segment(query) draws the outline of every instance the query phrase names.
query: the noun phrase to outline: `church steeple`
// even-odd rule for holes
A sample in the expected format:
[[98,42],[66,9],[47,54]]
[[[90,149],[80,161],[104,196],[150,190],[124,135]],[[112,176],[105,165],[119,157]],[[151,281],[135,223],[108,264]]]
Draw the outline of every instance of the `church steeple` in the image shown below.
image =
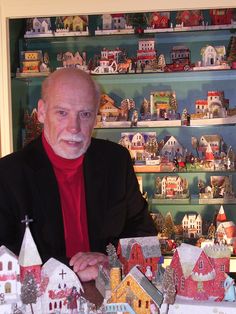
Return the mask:
[[41,269],[42,261],[35,243],[32,236],[31,232],[29,228],[29,223],[33,221],[33,220],[28,218],[28,216],[25,216],[25,219],[20,222],[27,224],[26,225],[25,233],[24,235],[22,243],[18,260],[19,261],[20,269],[20,276],[21,282],[22,282],[27,272],[31,272],[34,276],[36,282],[40,284],[41,276]]

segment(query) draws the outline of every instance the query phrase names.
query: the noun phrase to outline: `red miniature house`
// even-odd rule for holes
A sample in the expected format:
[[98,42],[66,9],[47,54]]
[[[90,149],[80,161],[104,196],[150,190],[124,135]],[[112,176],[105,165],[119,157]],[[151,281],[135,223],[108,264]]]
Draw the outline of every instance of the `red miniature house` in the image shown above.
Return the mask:
[[210,12],[211,19],[211,23],[214,25],[218,25],[231,24],[231,21],[233,17],[233,9],[211,9]]
[[224,291],[223,284],[225,279],[224,274],[229,271],[229,265],[230,251],[225,245],[217,245],[207,246],[203,249],[183,243],[181,246],[176,249],[170,265],[175,271],[175,275],[177,295],[178,295],[198,300],[206,300],[212,297],[222,299],[224,295]]
[[150,237],[146,237],[130,238],[122,239],[119,241],[117,253],[120,261],[122,263],[125,275],[127,275],[130,270],[135,266],[138,266],[141,271],[145,274],[148,266],[149,266],[153,274],[158,268],[158,264],[162,263],[163,259],[162,259],[159,241],[155,235]]

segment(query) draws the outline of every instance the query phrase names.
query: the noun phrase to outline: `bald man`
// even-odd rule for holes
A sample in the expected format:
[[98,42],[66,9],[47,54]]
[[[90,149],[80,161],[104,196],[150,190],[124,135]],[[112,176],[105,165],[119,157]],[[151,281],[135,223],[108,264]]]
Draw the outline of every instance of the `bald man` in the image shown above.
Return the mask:
[[77,69],[62,69],[54,72],[43,82],[41,98],[38,102],[38,119],[44,125],[42,134],[21,150],[5,157],[0,160],[0,245],[4,244],[17,255],[19,252],[24,232],[24,225],[20,222],[27,214],[32,220],[30,228],[43,262],[52,257],[68,263],[78,275],[83,282],[97,278],[99,264],[107,263],[106,247],[110,242],[117,246],[119,238],[154,235],[156,231],[147,209],[147,204],[140,192],[129,153],[125,148],[113,142],[92,138],[92,134],[100,101],[100,92],[98,86],[87,73]]

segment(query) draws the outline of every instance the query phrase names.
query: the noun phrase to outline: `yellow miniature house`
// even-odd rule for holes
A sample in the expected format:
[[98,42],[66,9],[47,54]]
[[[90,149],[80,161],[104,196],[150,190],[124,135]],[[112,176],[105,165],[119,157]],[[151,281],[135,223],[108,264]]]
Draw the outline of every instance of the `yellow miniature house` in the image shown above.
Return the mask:
[[42,58],[42,51],[38,50],[39,51],[23,51],[21,56],[22,62],[22,72],[25,73],[32,73],[39,72],[40,70],[40,66]]
[[126,277],[121,281],[121,273],[119,268],[112,268],[110,273],[111,293],[111,297],[108,301],[108,303],[118,303],[129,304],[136,314],[150,314],[150,307],[153,306],[159,309],[163,301],[163,295],[147,278],[137,267],[133,267]]

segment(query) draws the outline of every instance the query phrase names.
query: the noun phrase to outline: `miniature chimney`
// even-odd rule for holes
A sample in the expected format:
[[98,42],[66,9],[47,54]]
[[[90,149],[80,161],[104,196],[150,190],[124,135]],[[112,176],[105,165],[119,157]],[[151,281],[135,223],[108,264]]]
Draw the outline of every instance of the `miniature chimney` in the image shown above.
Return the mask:
[[115,289],[120,283],[122,278],[121,277],[121,268],[119,267],[112,267],[110,271],[110,279],[111,293],[113,293]]

